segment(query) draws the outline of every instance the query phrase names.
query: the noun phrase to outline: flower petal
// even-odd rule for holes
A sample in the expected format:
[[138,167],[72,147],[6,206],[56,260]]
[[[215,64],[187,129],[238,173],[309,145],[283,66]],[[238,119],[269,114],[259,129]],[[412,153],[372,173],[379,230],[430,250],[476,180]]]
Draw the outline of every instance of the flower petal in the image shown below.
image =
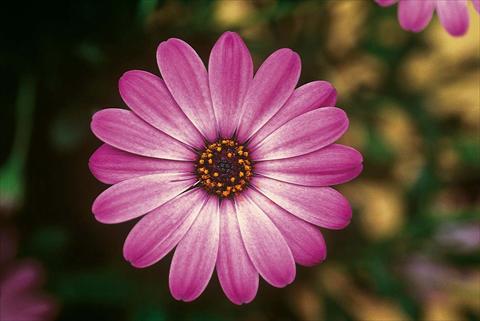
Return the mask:
[[204,142],[202,136],[185,115],[175,101],[166,87],[162,79],[157,76],[145,71],[137,70],[133,70],[125,73],[119,80],[119,90],[122,97],[125,102],[135,114],[151,125],[174,138],[191,146],[197,148],[203,147]]
[[350,222],[352,211],[348,201],[337,191],[329,187],[310,187],[291,184],[262,177],[255,177],[252,183],[259,191],[278,205],[292,214],[306,221],[319,226],[330,229],[341,229],[347,226]]
[[307,222],[294,216],[277,205],[262,194],[250,188],[247,192],[249,197],[269,217],[281,232],[292,252],[294,258],[297,263],[306,266],[312,266],[321,262],[326,258],[326,247],[324,239],[319,229]]
[[394,4],[399,1],[397,0],[375,0],[375,2],[381,6],[385,6],[384,7],[393,5]]
[[473,2],[474,7],[479,14],[480,14],[480,0],[472,0],[472,4]]
[[343,110],[333,107],[323,107],[303,114],[291,120],[275,131],[258,145],[252,152],[252,156],[256,161],[278,159],[293,157],[306,154],[329,145],[341,137],[348,127],[348,119],[346,114]]
[[177,161],[140,156],[117,149],[106,144],[102,144],[91,156],[89,162],[89,166],[90,170],[95,177],[102,182],[108,184],[114,184],[129,179],[137,177],[159,173],[192,173],[194,169],[193,163],[184,161]]
[[284,238],[278,229],[259,207],[243,194],[237,196],[235,203],[238,221],[243,241],[248,254],[254,266],[260,274],[267,282],[276,287],[283,287],[293,282],[296,273],[294,260],[290,249]]
[[212,50],[209,62],[209,81],[212,100],[220,136],[226,138],[232,137],[235,131],[238,120],[245,95],[253,77],[253,62],[249,50],[238,34],[231,32],[225,32],[218,40]]
[[398,17],[400,24],[402,28],[409,31],[418,32],[422,30],[427,26],[431,19],[435,8],[435,0],[424,0],[420,1],[416,0],[400,0],[398,7]]
[[301,63],[299,55],[291,50],[285,48],[276,51],[266,59],[257,72],[252,82],[246,95],[242,110],[242,114],[238,128],[237,136],[240,142],[244,142],[254,134],[280,109],[290,96],[295,88],[299,78],[301,69]]
[[262,161],[255,164],[255,173],[267,177],[295,184],[309,186],[329,186],[344,183],[353,179],[359,175],[362,169],[362,155],[354,149],[343,145],[334,144],[308,154],[290,158],[274,160]]
[[117,148],[128,152],[145,156],[176,160],[194,160],[196,156],[194,152],[175,139],[152,127],[138,117],[130,111],[121,109],[110,108],[98,111],[93,116],[91,124],[91,128],[93,132],[99,139],[108,144]]
[[134,267],[145,267],[154,264],[160,260],[174,248],[187,232],[197,217],[208,197],[205,191],[197,188],[186,192],[180,195],[154,210],[142,218],[134,227],[130,232],[125,242],[123,250],[124,256]]
[[157,51],[157,62],[164,80],[170,92],[182,110],[203,135],[210,141],[214,141],[217,137],[216,124],[210,95],[207,70],[197,53],[186,43],[179,39],[173,38],[159,44]]
[[1,293],[9,297],[13,297],[22,293],[34,290],[34,289],[42,284],[44,280],[44,272],[41,266],[36,261],[26,260],[19,263],[15,263],[5,270],[4,273],[1,285]]
[[177,300],[181,300],[189,302],[195,299],[204,291],[209,281],[214,270],[217,256],[219,240],[219,210],[218,197],[214,196],[210,196],[197,218],[187,233],[178,245],[175,251],[170,268],[169,285],[171,293]]
[[315,81],[306,84],[296,89],[286,103],[252,138],[249,143],[249,147],[253,148],[274,131],[290,120],[300,115],[320,107],[335,106],[336,100],[336,90],[330,83],[323,81]]
[[468,29],[469,23],[469,15],[466,0],[457,0],[455,1],[437,1],[437,13],[439,17],[440,22],[451,35],[456,36],[460,36],[466,33]]
[[103,223],[117,223],[126,221],[140,216],[160,206],[190,187],[194,184],[196,179],[192,177],[187,177],[181,174],[154,174],[130,179],[119,183],[112,186],[103,192],[97,197],[92,206],[92,210],[97,220]]
[[258,273],[252,263],[246,251],[241,235],[233,202],[229,200],[223,200],[220,206],[220,240],[218,257],[216,267],[219,280],[222,287],[226,295],[233,303],[238,304],[248,303],[252,301],[257,293],[259,280]]

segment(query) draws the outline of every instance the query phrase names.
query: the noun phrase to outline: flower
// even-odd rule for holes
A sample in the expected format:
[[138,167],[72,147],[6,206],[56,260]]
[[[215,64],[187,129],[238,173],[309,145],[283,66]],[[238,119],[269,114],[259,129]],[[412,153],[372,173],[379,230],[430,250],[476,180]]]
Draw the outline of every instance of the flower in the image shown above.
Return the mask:
[[16,251],[14,239],[11,232],[3,229],[0,232],[0,297],[0,320],[4,321],[43,321],[53,319],[56,313],[56,304],[52,298],[42,293],[39,289],[43,279],[43,271],[40,265],[34,260],[12,261]]
[[[467,0],[375,0],[380,6],[389,6],[398,2],[398,19],[403,29],[415,32],[420,32],[427,26],[431,19],[434,11],[436,9],[441,23],[447,31],[454,36],[461,36],[467,31],[469,24],[469,15],[467,5]],[[480,13],[480,0],[472,0],[476,10]]]
[[220,37],[211,52],[207,71],[197,53],[186,43],[178,39],[170,39],[160,44],[157,51],[157,60],[163,79],[144,71],[135,70],[126,72],[119,81],[120,94],[132,111],[120,109],[104,109],[94,114],[91,125],[93,133],[105,143],[92,155],[89,165],[94,176],[104,183],[113,185],[97,197],[91,208],[97,220],[104,223],[119,223],[145,215],[130,232],[124,244],[124,256],[134,267],[147,267],[160,260],[176,246],[170,269],[169,286],[172,294],[177,300],[191,301],[198,297],[206,287],[215,268],[222,287],[228,298],[236,304],[248,303],[256,296],[260,274],[272,286],[282,287],[292,282],[295,276],[295,263],[310,266],[323,261],[326,255],[325,242],[317,226],[332,229],[343,229],[351,220],[351,209],[347,200],[329,185],[339,184],[355,178],[362,171],[362,155],[354,149],[333,143],[348,129],[348,118],[344,111],[335,107],[336,91],[328,82],[314,81],[295,89],[300,74],[301,64],[298,54],[289,49],[280,49],[268,57],[253,77],[253,63],[248,49],[237,33],[227,32]]

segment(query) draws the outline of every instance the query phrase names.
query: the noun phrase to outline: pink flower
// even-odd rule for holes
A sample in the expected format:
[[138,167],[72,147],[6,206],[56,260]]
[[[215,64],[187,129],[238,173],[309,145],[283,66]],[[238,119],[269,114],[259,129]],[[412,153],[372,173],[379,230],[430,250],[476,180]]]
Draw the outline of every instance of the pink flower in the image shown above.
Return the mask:
[[41,321],[50,320],[56,315],[56,305],[50,297],[42,293],[39,289],[43,280],[43,271],[39,264],[33,260],[13,261],[15,253],[15,245],[11,233],[0,229],[0,321]]
[[295,263],[310,266],[323,261],[326,255],[325,242],[317,226],[332,229],[343,229],[351,220],[351,209],[347,200],[328,185],[344,183],[359,175],[362,169],[362,156],[354,148],[333,144],[348,128],[348,118],[344,111],[334,107],[337,93],[329,83],[322,81],[311,82],[295,89],[300,74],[301,62],[298,54],[289,49],[280,49],[269,56],[254,76],[252,59],[246,45],[236,33],[225,32],[217,42],[210,53],[208,71],[195,51],[180,39],[170,39],[160,44],[157,51],[157,60],[163,79],[144,71],[127,71],[119,81],[120,94],[132,111],[117,109],[104,109],[94,114],[91,127],[95,135],[105,143],[90,158],[90,170],[100,181],[113,185],[97,197],[92,210],[98,221],[105,223],[119,223],[145,215],[130,232],[124,246],[124,257],[136,267],[146,267],[159,261],[176,246],[171,265],[169,283],[172,295],[179,300],[192,301],[202,293],[216,268],[221,285],[228,298],[236,304],[249,303],[256,295],[260,275],[273,286],[283,287],[292,282],[295,276]]
[[[427,26],[431,19],[434,11],[436,9],[441,23],[448,32],[454,36],[461,36],[467,31],[469,24],[469,15],[467,5],[467,0],[375,0],[380,6],[389,6],[398,2],[398,19],[403,29],[410,31],[417,32],[421,31]],[[480,14],[480,0],[472,0],[475,8]]]

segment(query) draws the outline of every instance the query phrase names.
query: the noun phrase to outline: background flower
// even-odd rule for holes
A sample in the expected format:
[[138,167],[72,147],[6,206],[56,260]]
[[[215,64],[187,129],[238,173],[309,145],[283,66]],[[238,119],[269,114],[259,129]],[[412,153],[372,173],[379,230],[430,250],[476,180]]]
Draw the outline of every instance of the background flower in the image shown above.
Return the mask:
[[55,301],[40,290],[43,282],[43,270],[39,263],[30,259],[24,260],[15,260],[16,244],[12,230],[0,229],[0,320],[11,321],[45,321],[52,320],[56,313],[57,307]]
[[[469,23],[469,15],[467,7],[467,0],[375,0],[380,6],[389,6],[398,2],[398,19],[403,29],[415,32],[420,32],[428,25],[435,10],[436,11],[440,22],[449,33],[454,36],[461,36],[465,34],[468,29]],[[480,4],[479,0],[471,0],[475,8],[480,14]]]

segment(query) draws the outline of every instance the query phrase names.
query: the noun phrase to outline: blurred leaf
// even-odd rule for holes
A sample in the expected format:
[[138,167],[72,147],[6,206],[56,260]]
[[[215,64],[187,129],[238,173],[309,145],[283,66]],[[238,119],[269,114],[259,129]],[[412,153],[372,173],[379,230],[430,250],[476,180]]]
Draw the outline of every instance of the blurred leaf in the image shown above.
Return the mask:
[[33,113],[35,101],[35,79],[29,75],[24,75],[20,80],[17,96],[16,106],[16,121],[14,143],[10,155],[5,164],[0,170],[0,209],[5,209],[10,211],[19,206],[23,200],[24,188],[24,168],[28,152],[33,118]]
[[144,304],[137,308],[134,313],[132,319],[132,321],[164,321],[169,320],[165,312],[161,306],[149,304]]
[[30,247],[33,254],[40,255],[46,257],[50,256],[55,257],[68,247],[68,237],[67,233],[64,228],[57,226],[46,226],[48,227],[43,227],[33,233],[30,243],[31,243]]
[[123,305],[130,298],[134,295],[132,289],[132,285],[130,281],[116,269],[105,269],[92,271],[72,272],[65,274],[59,279],[56,292],[67,304],[84,303],[94,303],[101,302],[105,304]]

